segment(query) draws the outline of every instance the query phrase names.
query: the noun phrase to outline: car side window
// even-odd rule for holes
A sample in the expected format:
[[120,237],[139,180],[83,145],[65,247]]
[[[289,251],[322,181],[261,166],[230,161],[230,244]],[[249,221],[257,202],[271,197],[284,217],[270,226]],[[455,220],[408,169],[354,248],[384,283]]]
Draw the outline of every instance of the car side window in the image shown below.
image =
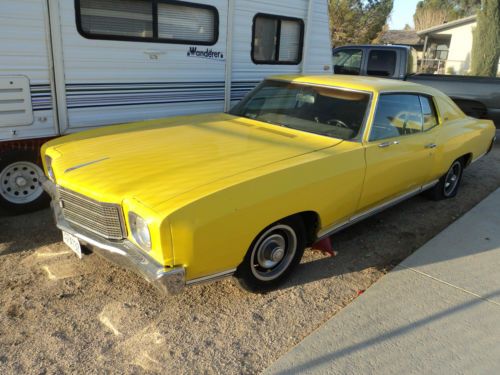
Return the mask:
[[422,111],[419,96],[411,94],[382,94],[379,98],[376,114],[372,125],[369,140],[374,141],[395,137],[411,135],[422,132]]
[[334,73],[339,74],[356,75],[360,74],[362,58],[363,53],[361,49],[344,49],[339,51],[338,51],[333,54],[333,59]]
[[434,104],[431,98],[424,96],[420,96],[420,100],[422,109],[423,117],[423,131],[427,131],[433,128],[438,125],[438,120]]

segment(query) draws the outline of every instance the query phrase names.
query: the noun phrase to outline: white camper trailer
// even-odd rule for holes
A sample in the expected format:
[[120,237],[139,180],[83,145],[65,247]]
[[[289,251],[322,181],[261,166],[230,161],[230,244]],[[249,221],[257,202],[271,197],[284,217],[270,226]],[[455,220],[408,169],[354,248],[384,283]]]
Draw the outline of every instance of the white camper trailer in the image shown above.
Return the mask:
[[320,73],[331,72],[331,52],[328,19],[327,0],[204,0],[200,1],[154,0],[2,0],[0,6],[0,142],[0,204],[17,211],[29,211],[43,204],[45,198],[37,180],[41,173],[39,151],[41,144],[53,137],[98,126],[185,114],[224,111],[248,92],[264,77],[275,74]]

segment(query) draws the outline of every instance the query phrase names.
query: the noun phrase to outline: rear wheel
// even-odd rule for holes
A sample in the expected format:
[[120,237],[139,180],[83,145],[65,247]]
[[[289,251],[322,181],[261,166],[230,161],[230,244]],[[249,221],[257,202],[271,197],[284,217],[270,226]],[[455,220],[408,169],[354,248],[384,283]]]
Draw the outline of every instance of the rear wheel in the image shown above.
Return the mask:
[[25,151],[10,151],[1,157],[0,162],[0,205],[9,211],[15,213],[24,213],[36,210],[46,206],[49,201],[48,195],[44,192],[40,183],[40,178],[44,174],[42,168],[36,163],[37,157],[35,152]]
[[451,198],[456,196],[462,177],[463,172],[464,164],[462,159],[456,159],[452,164],[446,174],[441,177],[439,181],[429,192],[430,197],[435,200],[441,200]]
[[265,292],[275,288],[285,281],[292,271],[297,265],[302,257],[305,247],[305,228],[301,219],[292,217],[274,223],[259,234],[250,247],[242,263],[238,268],[235,274],[235,277],[242,288],[248,291],[255,292]]

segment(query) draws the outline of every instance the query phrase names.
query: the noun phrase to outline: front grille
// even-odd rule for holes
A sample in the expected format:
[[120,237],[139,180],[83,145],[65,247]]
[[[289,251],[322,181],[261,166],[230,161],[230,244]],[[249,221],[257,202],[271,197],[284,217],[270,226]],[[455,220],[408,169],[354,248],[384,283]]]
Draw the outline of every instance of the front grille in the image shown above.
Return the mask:
[[60,188],[58,190],[63,214],[64,218],[70,223],[111,240],[120,240],[126,237],[126,233],[123,223],[123,214],[120,206],[113,204],[99,202],[73,192]]

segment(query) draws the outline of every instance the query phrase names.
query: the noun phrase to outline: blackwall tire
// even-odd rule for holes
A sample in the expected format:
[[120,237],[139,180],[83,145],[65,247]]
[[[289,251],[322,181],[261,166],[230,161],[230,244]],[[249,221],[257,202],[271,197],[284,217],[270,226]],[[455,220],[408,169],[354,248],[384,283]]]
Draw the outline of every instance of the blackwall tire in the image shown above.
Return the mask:
[[464,163],[462,159],[456,159],[452,164],[446,173],[440,178],[438,183],[431,189],[429,190],[428,194],[432,199],[437,201],[452,198],[456,196],[460,185],[463,174],[464,167]]

